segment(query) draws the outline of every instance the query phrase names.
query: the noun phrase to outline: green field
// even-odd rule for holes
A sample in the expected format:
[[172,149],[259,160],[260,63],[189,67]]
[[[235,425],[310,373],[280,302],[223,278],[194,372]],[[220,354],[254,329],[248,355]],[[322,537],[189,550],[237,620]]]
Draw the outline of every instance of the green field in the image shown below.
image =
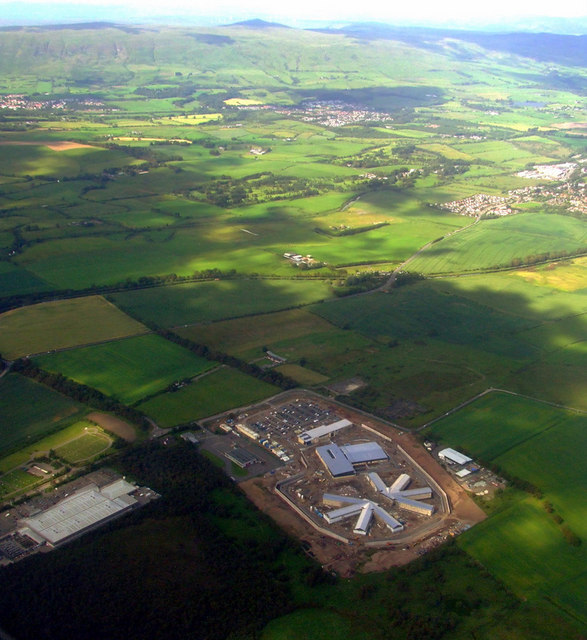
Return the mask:
[[5,473],[15,468],[40,455],[45,455],[49,452],[63,446],[84,436],[88,430],[102,432],[94,423],[88,420],[78,420],[68,426],[64,427],[53,433],[21,448],[16,452],[0,459],[0,473]]
[[330,297],[330,286],[322,281],[254,280],[226,280],[226,281],[185,284],[113,295],[112,299],[119,307],[146,322],[153,322],[164,327],[174,327],[180,325],[211,321],[225,318],[238,317],[290,308],[311,303]]
[[44,482],[44,479],[32,475],[21,469],[17,469],[0,477],[0,495],[2,497],[28,490],[32,488],[37,484]]
[[210,323],[179,329],[178,334],[199,343],[205,344],[220,351],[246,358],[263,357],[262,347],[273,344],[286,338],[291,339],[299,338],[318,332],[324,332],[335,329],[328,322],[304,309],[289,310],[255,316],[253,321],[250,317]]
[[533,256],[566,251],[571,255],[578,251],[584,251],[587,243],[587,233],[583,222],[574,218],[536,213],[527,213],[494,220],[486,220],[475,226],[433,245],[406,266],[409,271],[426,274],[455,273],[508,266],[515,260],[519,260],[523,263],[531,261]]
[[99,295],[82,298],[42,303],[6,312],[0,315],[0,352],[5,358],[12,359],[33,354],[83,345],[146,332],[145,327],[122,312]]
[[82,410],[81,405],[35,382],[16,374],[10,374],[0,379],[0,451],[4,451],[29,440],[35,440],[44,433],[54,430],[63,422],[70,419]]
[[587,535],[587,513],[583,492],[587,477],[583,455],[587,448],[587,414],[571,412],[530,399],[494,392],[434,424],[428,433],[445,444],[465,450],[480,461],[494,462],[507,473],[527,481],[540,489],[563,524],[559,525],[545,508],[545,503],[533,498],[523,498],[473,529],[461,538],[462,546],[493,573],[507,584],[520,596],[533,599],[544,597],[554,602],[565,612],[585,623],[587,619],[587,610],[581,596],[585,575],[586,552],[583,546],[572,546],[564,537],[562,527],[566,526],[583,541]]
[[65,351],[36,358],[35,361],[41,368],[60,373],[76,381],[97,389],[128,404],[134,403],[165,388],[173,382],[199,375],[214,365],[210,361],[193,354],[175,344],[155,335],[146,335],[107,343],[94,346]]
[[207,375],[176,392],[160,395],[142,404],[138,408],[150,416],[162,427],[170,427],[213,415],[234,408],[250,404],[277,393],[280,389],[232,369],[224,367]]
[[111,439],[103,433],[89,433],[83,434],[76,439],[55,449],[56,455],[71,463],[77,463],[87,461],[108,450],[112,443]]

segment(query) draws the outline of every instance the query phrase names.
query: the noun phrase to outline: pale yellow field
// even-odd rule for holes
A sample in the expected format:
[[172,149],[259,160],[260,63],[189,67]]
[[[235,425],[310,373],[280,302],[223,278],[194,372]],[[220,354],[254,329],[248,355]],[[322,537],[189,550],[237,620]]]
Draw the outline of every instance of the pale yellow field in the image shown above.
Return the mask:
[[510,273],[514,277],[519,277],[523,278],[527,281],[543,286],[547,286],[566,291],[576,291],[587,287],[587,257],[574,259],[571,263],[555,263],[539,269],[530,271],[523,270]]

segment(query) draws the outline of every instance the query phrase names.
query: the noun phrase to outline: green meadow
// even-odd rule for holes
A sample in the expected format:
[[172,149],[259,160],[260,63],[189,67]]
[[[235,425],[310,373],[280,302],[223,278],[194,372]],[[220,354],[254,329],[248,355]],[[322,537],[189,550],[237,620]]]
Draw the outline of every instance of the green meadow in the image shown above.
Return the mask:
[[184,324],[208,322],[226,318],[234,318],[306,305],[330,297],[331,289],[329,284],[320,280],[244,280],[237,279],[209,282],[183,284],[116,294],[109,296],[115,304],[125,311],[147,323],[152,322],[164,327],[173,327]]
[[80,383],[97,389],[127,404],[132,404],[169,386],[172,382],[193,377],[204,372],[211,367],[212,363],[191,353],[175,344],[155,335],[147,335],[43,356],[35,359],[36,364],[44,369],[62,374]]
[[241,406],[253,403],[278,393],[279,389],[271,385],[253,378],[233,369],[222,367],[176,391],[159,395],[138,406],[139,409],[151,417],[162,427],[169,427],[190,422]]
[[82,406],[68,398],[17,374],[9,374],[0,379],[0,451],[5,451],[20,444],[26,444],[26,440],[36,440],[45,433],[55,430],[65,421],[80,413]]
[[12,310],[0,315],[0,352],[9,359],[87,344],[139,334],[146,331],[145,327],[122,312],[101,296],[86,297],[42,303]]
[[581,221],[574,218],[552,215],[527,213],[500,219],[483,221],[471,228],[435,244],[428,248],[410,263],[407,268],[413,272],[429,274],[455,273],[510,266],[515,259],[524,263],[534,256],[565,251],[571,254],[584,251],[587,237],[584,225]]
[[[513,589],[517,595],[532,599],[545,597],[554,602],[565,612],[585,622],[587,618],[587,611],[579,592],[584,582],[585,551],[582,546],[574,546],[565,539],[562,528],[567,527],[583,541],[587,533],[583,488],[587,479],[582,453],[586,450],[587,415],[548,405],[539,401],[498,392],[493,392],[434,424],[428,434],[445,444],[467,451],[482,462],[494,462],[507,473],[531,483],[543,492],[543,501],[528,497],[523,498],[473,529],[460,539],[461,546]],[[552,514],[544,506],[551,503]],[[560,517],[560,524],[554,519],[553,513]]]

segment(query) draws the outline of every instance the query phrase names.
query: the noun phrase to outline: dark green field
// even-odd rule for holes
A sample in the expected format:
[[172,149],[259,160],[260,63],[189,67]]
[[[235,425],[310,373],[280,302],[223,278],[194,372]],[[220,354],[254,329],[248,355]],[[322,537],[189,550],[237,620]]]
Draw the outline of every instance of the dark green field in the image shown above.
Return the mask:
[[132,404],[146,397],[164,389],[173,382],[198,375],[213,366],[209,361],[194,355],[180,347],[155,335],[149,335],[43,356],[34,360],[39,366],[50,371],[61,373],[71,379],[99,390],[125,403]]
[[300,306],[321,300],[330,296],[330,286],[322,281],[255,280],[228,280],[226,281],[185,284],[113,295],[112,300],[122,309],[148,323],[152,322],[164,327],[169,327],[243,316]]
[[152,418],[162,427],[169,427],[190,422],[241,406],[253,403],[278,393],[279,389],[271,385],[253,378],[233,369],[224,367],[211,373],[177,391],[160,395],[140,405],[139,408]]
[[10,374],[0,379],[0,450],[5,451],[19,443],[24,443],[29,439],[34,439],[49,431],[54,430],[64,421],[81,411],[82,407],[68,398],[52,391],[41,385],[17,374]]

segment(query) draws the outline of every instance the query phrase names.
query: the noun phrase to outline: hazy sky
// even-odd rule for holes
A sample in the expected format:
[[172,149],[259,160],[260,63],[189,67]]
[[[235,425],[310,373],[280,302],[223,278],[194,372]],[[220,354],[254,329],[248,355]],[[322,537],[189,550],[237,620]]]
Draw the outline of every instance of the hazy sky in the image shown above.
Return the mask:
[[[426,22],[433,21],[462,21],[476,19],[497,22],[501,19],[508,19],[526,16],[570,17],[587,15],[587,5],[584,0],[568,0],[556,2],[552,0],[494,0],[487,2],[476,0],[421,0],[415,2],[380,0],[207,0],[110,0],[79,0],[71,3],[77,6],[121,7],[147,15],[166,15],[183,14],[239,18],[260,16],[264,18],[293,22],[299,20],[326,20],[330,21],[361,20],[373,20],[392,23],[396,21],[410,20]],[[22,6],[31,1],[50,5],[56,3],[63,4],[72,0],[22,0]]]

